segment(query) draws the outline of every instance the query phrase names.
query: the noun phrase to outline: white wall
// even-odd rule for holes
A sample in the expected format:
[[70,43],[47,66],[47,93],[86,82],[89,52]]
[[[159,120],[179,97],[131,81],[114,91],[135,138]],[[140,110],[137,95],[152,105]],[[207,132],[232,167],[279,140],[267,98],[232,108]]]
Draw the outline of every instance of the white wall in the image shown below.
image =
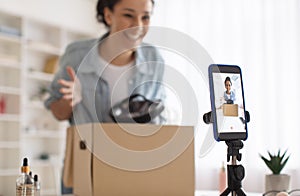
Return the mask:
[[[245,92],[246,109],[251,113],[251,120],[248,126],[249,136],[242,151],[243,156],[242,160],[246,170],[246,176],[243,186],[247,192],[264,192],[264,176],[271,172],[259,157],[259,153],[267,156],[267,151],[275,152],[279,149],[287,150],[291,156],[283,172],[293,175],[291,188],[299,188],[299,176],[300,149],[299,136],[299,114],[300,106],[299,102],[300,96],[299,84],[300,62],[299,54],[300,48],[300,11],[300,0],[279,1],[269,0],[226,0],[165,0],[161,1],[157,0],[156,2],[152,24],[159,26],[168,27],[187,34],[203,46],[211,56],[214,63],[240,65],[243,71],[243,77]],[[217,189],[217,173],[222,160],[226,159],[226,146],[218,142],[206,156],[196,159],[196,185],[198,189]],[[196,153],[201,150],[196,148]]]
[[95,17],[96,13],[96,1],[92,0],[0,0],[0,9],[11,13],[39,20],[44,22],[61,26],[71,30],[81,31],[86,33],[99,34],[100,30],[103,27],[99,24],[98,24]]

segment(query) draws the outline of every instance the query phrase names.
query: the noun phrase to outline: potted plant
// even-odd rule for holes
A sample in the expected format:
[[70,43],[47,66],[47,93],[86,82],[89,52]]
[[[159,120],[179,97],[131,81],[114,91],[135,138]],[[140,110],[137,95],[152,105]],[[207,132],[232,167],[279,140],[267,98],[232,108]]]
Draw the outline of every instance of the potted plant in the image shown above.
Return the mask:
[[267,166],[272,172],[272,174],[266,175],[265,180],[265,192],[272,191],[285,191],[289,190],[290,186],[290,176],[286,174],[281,174],[282,169],[284,168],[290,156],[286,156],[287,150],[282,154],[281,155],[280,148],[277,153],[273,154],[271,154],[268,150],[269,159],[261,155],[260,156]]

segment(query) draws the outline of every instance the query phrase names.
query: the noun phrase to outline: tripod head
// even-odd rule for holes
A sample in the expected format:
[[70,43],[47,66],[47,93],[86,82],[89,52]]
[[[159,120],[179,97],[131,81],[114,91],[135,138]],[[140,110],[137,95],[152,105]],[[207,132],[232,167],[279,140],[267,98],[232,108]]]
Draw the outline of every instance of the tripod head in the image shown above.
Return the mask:
[[237,157],[235,158],[239,161],[241,161],[242,155],[243,154],[239,153],[239,150],[243,148],[243,144],[241,140],[228,140],[230,141],[225,141],[226,145],[228,146],[227,153],[227,162],[231,161],[230,160],[230,157]]

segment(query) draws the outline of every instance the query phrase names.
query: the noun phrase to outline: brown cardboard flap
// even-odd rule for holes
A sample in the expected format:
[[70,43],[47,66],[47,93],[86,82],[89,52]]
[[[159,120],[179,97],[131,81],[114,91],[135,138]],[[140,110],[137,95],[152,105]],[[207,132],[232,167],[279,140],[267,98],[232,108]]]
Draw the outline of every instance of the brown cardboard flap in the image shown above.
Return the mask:
[[[83,125],[77,125],[74,129],[74,138],[73,153],[74,151],[73,160],[73,174],[74,177],[73,182],[73,193],[76,195],[83,196],[92,195],[92,167],[91,163],[92,157],[91,151],[92,152],[91,142],[92,134],[92,124],[87,124]],[[83,143],[85,144],[84,149],[83,147]]]
[[69,187],[73,187],[73,147],[74,135],[73,133],[74,131],[72,127],[70,127],[67,129],[66,140],[66,146],[64,162],[63,176],[63,180],[64,186]]

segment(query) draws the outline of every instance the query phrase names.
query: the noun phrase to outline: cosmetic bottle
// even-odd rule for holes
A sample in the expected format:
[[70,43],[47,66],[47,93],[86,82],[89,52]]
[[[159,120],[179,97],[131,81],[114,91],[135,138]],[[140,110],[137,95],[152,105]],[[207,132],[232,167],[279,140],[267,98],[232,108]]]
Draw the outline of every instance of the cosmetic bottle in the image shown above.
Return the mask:
[[23,164],[21,168],[21,175],[17,178],[16,183],[16,196],[34,196],[34,183],[33,178],[29,175],[30,169],[28,163],[28,159],[26,158],[23,159]]
[[34,187],[35,191],[34,192],[34,196],[40,196],[40,183],[38,179],[38,175],[34,175]]

